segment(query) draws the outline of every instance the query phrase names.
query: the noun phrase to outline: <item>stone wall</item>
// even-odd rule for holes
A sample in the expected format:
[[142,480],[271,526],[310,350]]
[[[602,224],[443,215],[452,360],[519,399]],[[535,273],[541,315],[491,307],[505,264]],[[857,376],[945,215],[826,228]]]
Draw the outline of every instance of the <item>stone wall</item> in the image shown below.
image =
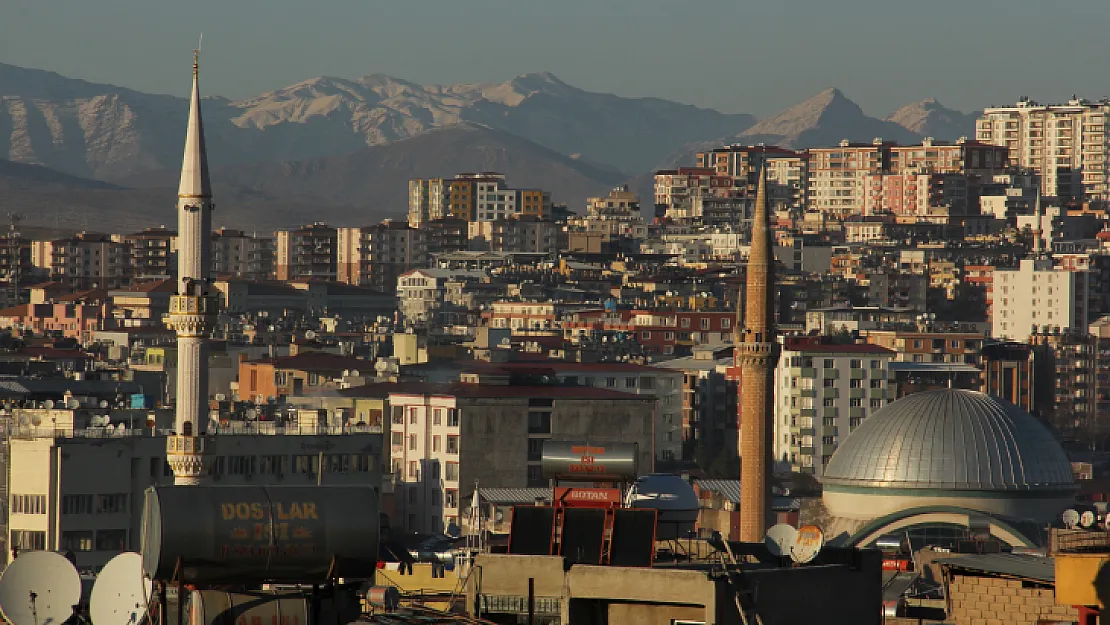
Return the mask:
[[968,576],[956,574],[948,585],[948,590],[951,620],[957,625],[1036,625],[1040,619],[1068,621],[1078,619],[1078,613],[1075,607],[1056,605],[1053,588],[1030,585],[1014,579]]

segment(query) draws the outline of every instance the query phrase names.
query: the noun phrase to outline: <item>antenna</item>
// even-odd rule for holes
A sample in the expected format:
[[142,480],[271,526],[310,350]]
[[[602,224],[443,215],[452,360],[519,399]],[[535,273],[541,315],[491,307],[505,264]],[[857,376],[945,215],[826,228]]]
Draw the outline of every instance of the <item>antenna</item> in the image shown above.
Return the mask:
[[21,553],[7,568],[0,579],[0,611],[5,619],[14,625],[34,625],[63,623],[73,614],[73,606],[81,601],[81,580],[74,566],[62,555],[47,551],[27,551]]
[[148,603],[147,598],[152,594],[152,582],[143,575],[141,554],[133,552],[124,552],[114,557],[106,564],[97,577],[91,593],[90,604],[90,615],[94,622],[103,625],[137,625],[143,622],[146,616]]
[[780,523],[771,527],[767,532],[764,539],[764,543],[770,553],[777,557],[786,557],[790,555],[791,549],[795,543],[797,538],[797,530],[793,527],[784,523]]
[[1062,520],[1066,528],[1073,529],[1077,526],[1080,520],[1080,515],[1075,509],[1066,509],[1062,515]]
[[812,525],[804,525],[797,530],[794,543],[790,549],[790,556],[797,564],[806,564],[812,562],[816,557],[824,545],[824,535],[822,531],[819,527]]

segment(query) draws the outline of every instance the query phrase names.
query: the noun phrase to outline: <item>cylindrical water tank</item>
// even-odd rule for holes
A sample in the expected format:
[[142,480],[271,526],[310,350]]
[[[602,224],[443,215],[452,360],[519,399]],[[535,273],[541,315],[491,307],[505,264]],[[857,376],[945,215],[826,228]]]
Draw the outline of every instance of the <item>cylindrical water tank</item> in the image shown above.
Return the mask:
[[198,584],[252,582],[312,583],[336,577],[368,579],[374,575],[378,554],[380,526],[377,489],[367,486],[162,486],[147,489],[144,513],[142,547],[144,572],[155,580],[171,580],[176,573],[187,583]]
[[670,540],[684,537],[693,530],[696,524],[700,508],[700,503],[692,485],[680,476],[668,474],[651,474],[639,478],[630,489],[626,498],[626,506],[634,508],[651,508],[657,510],[656,540]]

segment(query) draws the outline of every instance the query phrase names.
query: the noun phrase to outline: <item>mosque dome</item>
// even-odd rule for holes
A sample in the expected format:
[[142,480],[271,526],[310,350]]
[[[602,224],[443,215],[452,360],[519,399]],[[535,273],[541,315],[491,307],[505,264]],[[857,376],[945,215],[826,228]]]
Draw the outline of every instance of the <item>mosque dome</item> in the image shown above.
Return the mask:
[[1035,418],[1017,406],[983,393],[965,390],[944,389],[917,393],[901,399],[876,412],[847,437],[831,458],[821,482],[826,485],[887,487],[965,491],[1023,491],[1075,489],[1069,460],[1048,429]]

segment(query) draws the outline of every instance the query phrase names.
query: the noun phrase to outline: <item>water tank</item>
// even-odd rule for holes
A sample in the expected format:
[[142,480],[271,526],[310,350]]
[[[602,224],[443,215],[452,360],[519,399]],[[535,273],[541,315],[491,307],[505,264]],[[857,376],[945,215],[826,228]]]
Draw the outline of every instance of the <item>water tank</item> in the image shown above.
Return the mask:
[[699,501],[692,485],[680,476],[668,474],[649,474],[638,479],[629,490],[626,497],[625,506],[635,508],[649,508],[657,510],[656,540],[670,540],[684,537],[694,530],[700,507]]
[[637,464],[638,446],[634,443],[608,443],[577,441],[556,441],[548,440],[543,442],[541,461],[542,472],[545,478],[589,482],[631,480],[637,476]]
[[311,594],[301,591],[282,591],[228,592],[216,590],[195,590],[188,593],[185,608],[187,625],[233,625],[237,623],[284,623],[290,625],[311,625],[315,623],[349,623],[357,619],[360,614],[360,607],[357,594],[343,587],[337,587],[333,593],[321,593],[314,616]]
[[314,583],[333,577],[368,579],[374,575],[378,554],[380,520],[377,489],[367,486],[160,486],[147,489],[144,511],[142,545],[144,572],[154,580],[170,580],[180,565],[180,574],[186,583],[196,584],[277,582],[282,583]]

